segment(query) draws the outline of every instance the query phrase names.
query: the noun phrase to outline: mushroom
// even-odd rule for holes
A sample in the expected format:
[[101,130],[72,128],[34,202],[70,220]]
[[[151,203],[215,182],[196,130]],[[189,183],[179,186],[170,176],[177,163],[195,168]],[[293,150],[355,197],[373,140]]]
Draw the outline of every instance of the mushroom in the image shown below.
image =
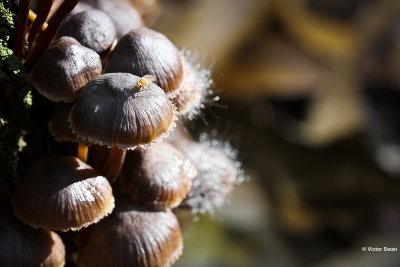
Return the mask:
[[157,209],[164,209],[177,207],[187,195],[191,187],[192,179],[196,176],[197,172],[192,163],[177,149],[170,144],[166,143],[152,145],[146,149],[140,149],[128,152],[123,169],[122,169],[119,180],[121,186],[121,190],[128,194],[130,198],[149,207]]
[[186,115],[190,119],[197,115],[204,99],[212,82],[209,71],[196,62],[196,56],[187,51],[180,52],[167,37],[162,34],[147,28],[142,28],[131,31],[120,39],[110,56],[106,68],[106,72],[127,72],[135,75],[142,76],[148,73],[155,76],[158,84],[163,89],[176,106],[179,115]]
[[14,217],[11,212],[4,210],[0,210],[0,254],[1,266],[14,267],[28,266],[37,267],[60,267],[64,266],[65,260],[65,250],[64,245],[61,239],[56,233],[42,229],[35,229],[23,224]]
[[106,72],[127,72],[135,75],[142,76],[148,74],[154,75],[158,84],[169,96],[175,94],[181,83],[183,78],[183,72],[182,57],[177,49],[169,39],[162,34],[147,28],[143,28],[131,31],[120,39],[111,55],[110,55],[108,64],[106,67]]
[[90,10],[82,11],[69,16],[65,21],[59,31],[59,36],[69,36],[74,38],[82,45],[91,49],[99,54],[104,53],[112,44],[116,36],[114,24],[111,20],[108,15],[101,11],[96,9],[92,9]]
[[137,11],[132,4],[125,0],[112,0],[114,1],[106,0],[83,0],[83,3],[86,3],[106,13],[110,17],[114,24],[116,31],[117,38],[119,38],[133,29],[137,29],[143,27],[143,21],[140,15]]
[[101,74],[102,67],[100,57],[96,52],[79,44],[73,37],[61,37],[54,42],[43,54],[39,59],[31,74],[31,81],[34,87],[43,95],[54,102],[72,102],[77,96],[77,92],[91,79]]
[[182,55],[182,62],[184,69],[184,75],[183,80],[177,91],[179,92],[170,98],[177,108],[178,115],[184,115],[186,118],[191,119],[195,118],[205,106],[205,102],[211,103],[218,100],[218,96],[212,98],[208,98],[214,93],[209,89],[213,83],[210,70],[202,66],[199,62],[199,55],[186,50],[179,51]]
[[191,189],[188,194],[187,198],[182,202],[181,206],[190,207],[193,213],[200,213],[213,212],[224,204],[227,196],[231,191],[234,185],[240,182],[241,171],[236,164],[237,163],[227,156],[218,146],[212,146],[205,142],[201,143],[198,143],[188,139],[172,140],[173,145],[179,149],[185,156],[191,160],[196,167],[198,175],[193,180]]
[[87,267],[107,267],[111,266],[116,267],[134,266],[141,267],[162,266],[166,267],[170,266],[178,259],[182,252],[183,244],[180,227],[176,217],[170,210],[164,211],[152,211],[121,201],[115,211],[107,218],[99,223],[81,232],[79,241],[77,262]]
[[[79,0],[64,0],[58,7],[47,23],[47,26],[44,31],[42,31],[38,34],[37,39],[34,46],[30,48],[29,58],[28,56],[25,63],[25,67],[29,70],[36,64],[39,58],[48,47],[57,33],[63,21],[70,11],[74,9],[77,4]],[[52,2],[48,4],[52,5],[54,1],[50,0],[44,0],[42,1]],[[42,17],[43,18],[48,17],[44,13]],[[44,6],[39,5],[40,7]]]
[[121,149],[131,149],[137,146],[145,146],[157,142],[167,135],[171,129],[175,126],[175,112],[174,107],[161,88],[145,79],[126,73],[110,73],[99,76],[88,83],[83,89],[73,107],[69,118],[73,132],[80,138],[94,144],[106,145],[109,147],[117,147]]
[[34,163],[20,180],[12,197],[12,201],[15,213],[17,217],[27,224],[36,227],[41,227],[47,229],[67,231],[70,230],[78,230],[81,228],[97,222],[110,213],[114,207],[114,200],[111,187],[107,179],[99,174],[88,165],[77,158],[70,156],[51,156]]

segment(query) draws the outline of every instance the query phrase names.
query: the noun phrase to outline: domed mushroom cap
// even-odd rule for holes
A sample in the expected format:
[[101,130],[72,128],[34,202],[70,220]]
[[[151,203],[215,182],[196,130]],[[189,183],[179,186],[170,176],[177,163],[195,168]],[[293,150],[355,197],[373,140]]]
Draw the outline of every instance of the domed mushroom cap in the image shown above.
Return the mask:
[[183,78],[183,72],[182,57],[177,49],[167,37],[160,33],[146,28],[131,31],[120,39],[110,57],[106,68],[106,72],[126,72],[141,76],[148,74],[155,75],[157,84],[168,94],[172,94],[178,90]]
[[17,217],[27,224],[36,227],[41,227],[47,229],[60,230],[64,231],[73,230],[78,230],[98,221],[110,213],[114,207],[114,198],[112,194],[112,189],[107,179],[99,174],[89,166],[77,158],[70,156],[52,156],[41,160],[32,165],[25,175],[21,179],[12,197],[13,206]]
[[150,211],[128,204],[123,204],[120,208],[103,221],[85,230],[82,234],[78,248],[78,255],[77,262],[87,267],[121,267],[130,266],[135,267],[170,266],[178,259],[182,252],[183,244],[180,227],[175,215],[170,211]]
[[175,108],[161,88],[152,83],[143,83],[143,79],[131,74],[125,73],[108,73],[100,76],[94,79],[85,86],[71,111],[70,117],[71,127],[78,137],[90,142],[111,147],[118,147],[122,149],[131,148],[138,146],[144,146],[158,141],[167,135],[170,130],[175,126]]
[[123,0],[112,0],[114,1],[106,0],[85,0],[83,1],[98,9],[103,11],[110,17],[114,24],[116,31],[117,38],[119,38],[133,29],[137,29],[143,27],[144,23],[139,13],[129,1]]
[[91,49],[100,54],[106,51],[110,47],[114,40],[116,36],[114,24],[111,20],[108,15],[101,11],[96,9],[92,9],[73,14],[68,17],[64,22],[59,32],[59,36],[70,36],[74,38],[82,45],[86,47]]
[[96,52],[79,44],[73,37],[61,37],[47,49],[39,59],[31,73],[31,81],[34,87],[44,96],[55,102],[71,102],[76,98],[78,90],[84,86],[91,79],[101,74],[102,67],[100,57]]
[[1,266],[14,267],[28,266],[37,267],[60,267],[64,266],[65,260],[65,250],[64,245],[60,237],[56,233],[41,229],[35,229],[23,224],[10,214],[3,214],[2,211],[0,223],[0,259]]
[[188,194],[187,198],[183,201],[182,205],[190,207],[194,213],[200,213],[213,212],[224,204],[227,196],[231,191],[237,181],[238,171],[234,164],[234,162],[222,152],[203,143],[199,143],[189,140],[181,140],[179,141],[174,141],[174,145],[183,152],[183,154],[191,160],[196,167],[198,174],[193,180],[191,189]]
[[132,199],[153,208],[160,209],[173,208],[179,205],[186,196],[191,187],[192,179],[196,176],[197,172],[193,164],[177,149],[167,143],[162,143],[153,145],[146,149],[142,149],[131,151],[127,154],[124,166],[120,175],[120,181],[122,190],[128,194]]

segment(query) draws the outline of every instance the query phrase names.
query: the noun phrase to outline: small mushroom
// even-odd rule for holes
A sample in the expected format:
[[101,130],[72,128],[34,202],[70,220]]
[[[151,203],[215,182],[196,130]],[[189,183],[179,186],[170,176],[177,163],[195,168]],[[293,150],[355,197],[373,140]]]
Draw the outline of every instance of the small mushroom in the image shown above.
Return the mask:
[[17,217],[27,224],[36,227],[41,227],[47,229],[67,231],[70,230],[78,230],[81,228],[97,222],[110,213],[114,207],[114,200],[111,187],[107,179],[99,174],[88,165],[77,158],[70,156],[50,156],[50,157],[40,160],[31,166],[19,182],[12,197],[13,206]]
[[91,49],[99,54],[104,53],[112,44],[116,36],[114,24],[111,20],[108,15],[101,11],[96,9],[88,10],[76,13],[68,17],[63,24],[59,32],[59,36],[69,36],[74,38],[82,45],[86,47]]
[[111,55],[110,55],[108,64],[106,68],[106,72],[127,72],[135,75],[142,76],[148,74],[154,75],[159,86],[169,95],[174,94],[178,90],[183,78],[183,72],[182,57],[177,49],[174,45],[167,37],[162,34],[147,28],[143,28],[131,31],[120,39]]
[[71,127],[76,135],[80,138],[86,140],[91,143],[113,147],[117,147],[121,149],[134,148],[137,146],[145,146],[158,141],[165,137],[175,125],[175,111],[174,107],[161,88],[145,79],[126,73],[110,73],[99,76],[88,83],[81,92],[79,97],[71,111],[70,118]]
[[139,13],[129,1],[125,0],[112,0],[114,1],[106,0],[83,0],[83,2],[88,4],[106,13],[110,17],[114,24],[116,31],[117,38],[119,38],[133,29],[137,29],[143,27],[143,21]]
[[192,161],[196,168],[198,173],[196,177],[193,180],[191,189],[188,194],[187,198],[182,202],[182,206],[190,207],[193,213],[200,213],[213,212],[224,204],[227,196],[231,191],[234,185],[240,181],[240,171],[233,160],[229,158],[226,154],[217,147],[213,147],[205,143],[198,143],[187,139],[173,140],[174,146],[178,148],[188,158]]
[[164,211],[150,211],[131,204],[124,203],[120,203],[120,206],[109,217],[97,224],[83,231],[79,241],[77,262],[83,266],[90,267],[123,267],[128,266],[135,267],[170,266],[178,259],[182,252],[183,244],[180,227],[176,217],[170,210]]
[[79,44],[73,37],[61,37],[54,42],[43,54],[39,59],[31,74],[31,81],[33,85],[42,95],[55,102],[72,102],[77,96],[77,92],[91,79],[101,74],[102,67],[100,57],[96,52]]
[[131,199],[156,209],[160,209],[173,208],[178,206],[186,196],[191,187],[192,179],[196,176],[197,172],[192,163],[177,149],[170,144],[166,143],[152,145],[146,149],[140,149],[128,152],[121,174],[119,179],[122,191],[128,194]]
[[23,224],[14,217],[11,212],[2,210],[0,213],[0,262],[1,266],[14,267],[28,266],[35,267],[60,267],[64,266],[65,260],[65,250],[64,245],[61,239],[56,233],[42,229],[35,229]]

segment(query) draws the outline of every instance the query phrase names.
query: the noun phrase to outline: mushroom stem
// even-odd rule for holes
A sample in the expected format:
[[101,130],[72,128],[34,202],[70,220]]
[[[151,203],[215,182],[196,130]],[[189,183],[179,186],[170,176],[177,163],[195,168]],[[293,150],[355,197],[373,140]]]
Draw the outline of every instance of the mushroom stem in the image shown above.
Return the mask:
[[72,10],[75,7],[79,0],[65,0],[56,11],[49,21],[46,30],[40,33],[37,39],[37,41],[30,54],[29,58],[27,59],[26,66],[30,70],[35,64],[44,51],[50,44],[54,37],[57,33],[61,25],[65,18]]
[[78,145],[77,153],[77,157],[84,162],[87,162],[88,152],[88,146],[80,143]]
[[[30,22],[34,22],[37,16],[37,15],[34,11],[30,10],[29,9],[28,19]],[[43,31],[47,28],[48,24],[47,22],[44,22],[41,27],[42,32]]]
[[14,51],[16,56],[21,59],[23,58],[24,51],[25,35],[27,26],[29,9],[30,4],[30,0],[21,0],[20,2],[18,14],[18,20],[17,22],[16,33]]
[[105,163],[101,169],[101,174],[103,175],[111,182],[115,181],[115,180],[119,175],[121,171],[123,164],[125,160],[126,150],[123,150],[116,147],[112,147],[109,151]]
[[[38,13],[35,17],[29,33],[28,42],[28,46],[30,50],[36,36],[40,30],[45,30],[46,26],[47,28],[47,23],[45,23],[46,19],[48,16],[50,11],[53,4],[53,0],[43,0],[38,2]],[[31,16],[33,12],[29,10],[29,15]]]

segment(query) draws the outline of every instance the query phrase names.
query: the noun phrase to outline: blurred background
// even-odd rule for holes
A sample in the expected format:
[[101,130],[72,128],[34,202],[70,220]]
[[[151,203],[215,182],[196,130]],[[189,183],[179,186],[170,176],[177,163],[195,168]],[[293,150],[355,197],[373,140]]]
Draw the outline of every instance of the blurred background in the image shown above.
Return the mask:
[[400,0],[175,0],[149,1],[131,0],[143,4],[142,10],[155,29],[165,34],[179,47],[194,51],[201,55],[200,63],[213,69],[214,90],[221,98],[217,106],[209,104],[201,118],[190,124],[195,133],[209,128],[218,130],[221,139],[229,141],[239,150],[244,169],[250,180],[235,189],[227,205],[211,217],[201,216],[184,225],[185,251],[176,266],[209,267],[269,266],[278,267],[338,267],[399,266],[400,252],[363,252],[362,247],[394,247],[400,249]]

